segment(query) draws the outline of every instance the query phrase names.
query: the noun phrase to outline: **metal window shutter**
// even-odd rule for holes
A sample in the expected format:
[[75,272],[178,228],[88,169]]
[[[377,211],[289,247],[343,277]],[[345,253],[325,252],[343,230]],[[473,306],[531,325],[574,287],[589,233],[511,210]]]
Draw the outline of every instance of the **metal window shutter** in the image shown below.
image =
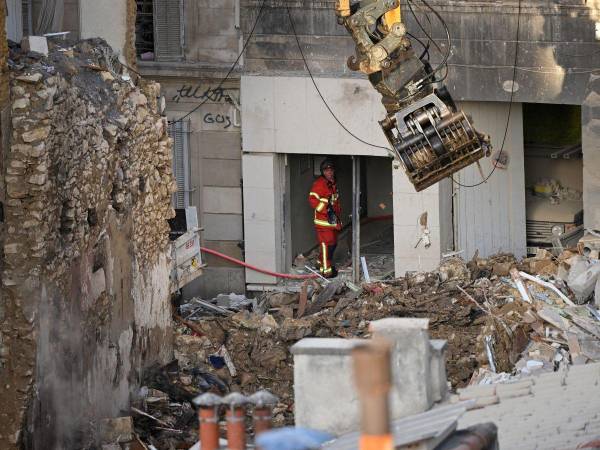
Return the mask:
[[154,0],[154,28],[155,60],[160,61],[168,61],[179,60],[183,58],[183,47],[182,43],[183,35],[182,25],[183,0]]
[[22,0],[22,9],[23,31],[23,36],[27,36],[32,34],[32,0]]
[[172,156],[173,160],[173,171],[177,185],[177,192],[173,194],[172,202],[174,208],[184,208],[189,206],[189,174],[188,151],[188,138],[189,122],[178,121],[171,124],[169,128],[170,134],[173,140]]

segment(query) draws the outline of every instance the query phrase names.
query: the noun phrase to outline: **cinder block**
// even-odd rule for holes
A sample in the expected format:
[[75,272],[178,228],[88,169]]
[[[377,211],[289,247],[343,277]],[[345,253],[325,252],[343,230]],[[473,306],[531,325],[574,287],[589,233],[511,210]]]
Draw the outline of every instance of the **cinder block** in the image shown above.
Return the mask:
[[354,383],[353,375],[352,350],[362,340],[356,339],[320,338],[304,338],[290,348],[294,359],[294,382],[295,426],[316,429],[338,435],[359,429],[359,415],[358,398]]
[[388,318],[370,322],[370,328],[374,337],[382,337],[390,340],[393,344],[391,367],[392,367],[393,384],[390,395],[391,403],[391,418],[396,419],[423,412],[427,410],[432,406],[434,399],[431,372],[431,347],[428,332],[429,319],[411,318]]

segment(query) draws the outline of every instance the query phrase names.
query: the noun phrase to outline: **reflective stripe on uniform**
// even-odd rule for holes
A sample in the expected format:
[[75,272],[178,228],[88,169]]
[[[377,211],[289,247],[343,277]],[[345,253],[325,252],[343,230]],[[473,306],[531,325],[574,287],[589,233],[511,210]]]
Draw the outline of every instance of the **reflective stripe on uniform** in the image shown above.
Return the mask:
[[317,225],[325,227],[334,228],[338,225],[335,224],[330,224],[329,222],[317,219],[314,219],[314,224]]
[[312,196],[318,199],[319,200],[321,200],[321,198],[318,194],[314,192],[310,192],[309,195],[310,196]]
[[326,205],[326,203],[322,198],[319,204],[316,208],[317,213],[318,212],[322,212]]
[[328,272],[327,259],[327,247],[325,243],[321,243],[322,249],[321,247],[322,261],[321,268],[324,274]]

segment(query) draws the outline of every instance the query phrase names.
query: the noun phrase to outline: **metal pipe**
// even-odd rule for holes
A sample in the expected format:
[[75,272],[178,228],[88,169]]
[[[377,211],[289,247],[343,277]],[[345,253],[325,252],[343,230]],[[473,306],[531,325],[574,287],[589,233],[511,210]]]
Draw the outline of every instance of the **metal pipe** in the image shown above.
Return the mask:
[[361,435],[359,445],[359,450],[393,450],[393,436],[390,430],[389,403],[388,396],[391,384],[391,369],[390,364],[391,344],[385,338],[374,338],[366,343],[358,346],[353,350],[354,375],[360,401],[361,425]]
[[226,430],[228,445],[228,449],[233,450],[246,450],[245,408],[245,406],[249,400],[242,394],[238,392],[233,392],[223,398],[223,403],[227,404],[228,408],[226,412],[227,430]]
[[226,412],[228,449],[233,450],[245,450],[246,448],[245,415],[245,408],[240,405],[228,407]]
[[272,425],[272,407],[278,402],[278,398],[267,390],[260,390],[251,395],[248,400],[255,405],[253,416],[254,428],[255,436],[270,429]]
[[353,199],[352,204],[352,269],[353,281],[356,285],[360,283],[360,156],[352,156]]
[[222,401],[221,397],[211,393],[205,393],[195,398],[193,401],[199,408],[199,432],[201,447],[204,450],[218,450],[219,446],[218,412],[218,408]]

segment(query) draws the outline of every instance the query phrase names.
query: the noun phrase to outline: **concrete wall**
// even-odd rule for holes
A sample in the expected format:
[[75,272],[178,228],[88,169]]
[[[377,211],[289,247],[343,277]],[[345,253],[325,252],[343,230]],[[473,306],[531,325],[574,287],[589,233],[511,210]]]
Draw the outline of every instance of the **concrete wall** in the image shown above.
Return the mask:
[[[343,130],[327,110],[311,82],[310,78],[300,77],[281,77],[243,76],[241,81],[242,115],[244,122],[242,129],[243,150],[249,152],[262,152],[314,154],[388,156],[385,150],[368,146],[359,142]],[[377,122],[385,116],[385,111],[380,102],[379,95],[366,80],[339,79],[335,78],[320,78],[316,80],[321,91],[337,116],[348,129],[355,130],[359,137],[375,145],[386,146],[386,140]]]
[[[516,81],[519,87],[515,94],[515,101],[580,104],[583,100],[590,71],[600,65],[600,53],[596,52],[595,23],[598,15],[596,3],[587,4],[581,1],[562,3],[525,1],[521,3],[520,28],[520,54]],[[518,12],[517,2],[471,2],[466,0],[450,3],[437,0],[431,2],[448,24],[452,38],[452,53],[449,60],[450,70],[446,83],[450,91],[457,99],[485,101],[507,101],[510,93],[508,85],[512,79]],[[257,26],[246,56],[246,73],[278,76],[307,75],[294,38],[285,6],[290,7],[298,35],[311,69],[318,76],[354,76],[346,66],[347,57],[354,54],[354,44],[345,29],[336,22],[333,0],[324,0],[291,5],[281,0],[274,0],[271,8],[267,8]],[[255,22],[260,1],[255,0],[242,0],[242,28],[246,36]],[[403,18],[410,32],[420,38],[424,35],[407,9],[406,3],[402,2]],[[445,51],[445,35],[443,29],[430,13],[433,24],[433,36]],[[432,60],[435,64],[441,58],[433,52]],[[427,23],[421,13],[417,14],[422,23]]]
[[184,9],[185,44],[184,48],[185,62],[190,63],[197,63],[207,66],[218,66],[231,64],[237,57],[241,48],[241,34],[237,25],[239,20],[239,12],[236,7],[236,0],[184,0]]
[[100,37],[106,40],[109,45],[124,58],[127,54],[128,30],[128,0],[111,0],[109,8],[106,2],[94,0],[80,0],[79,12],[80,32],[82,39]]
[[[243,259],[242,191],[240,117],[234,106],[226,101],[225,94],[239,101],[239,84],[235,81],[228,82],[218,90],[218,81],[210,79],[180,78],[161,79],[162,91],[167,103],[166,113],[170,119],[178,119],[189,113],[201,102],[206,102],[186,118],[190,123],[189,127],[190,205],[196,206],[203,231],[201,235],[202,245],[238,259]],[[244,268],[207,254],[204,260],[208,266],[204,275],[187,286],[184,291],[186,297],[199,295],[204,298],[211,298],[221,292],[243,292],[245,288]]]
[[[285,271],[282,252],[284,244],[283,203],[281,176],[281,164],[283,156],[272,153],[245,153],[242,157],[244,185],[244,237],[246,262],[271,271]],[[276,283],[275,277],[246,269],[246,282],[251,283]]]
[[582,106],[582,123],[583,127],[582,132],[583,156],[584,223],[585,227],[595,230],[600,230],[600,118],[600,76],[593,74],[590,78],[586,95],[585,100]]

